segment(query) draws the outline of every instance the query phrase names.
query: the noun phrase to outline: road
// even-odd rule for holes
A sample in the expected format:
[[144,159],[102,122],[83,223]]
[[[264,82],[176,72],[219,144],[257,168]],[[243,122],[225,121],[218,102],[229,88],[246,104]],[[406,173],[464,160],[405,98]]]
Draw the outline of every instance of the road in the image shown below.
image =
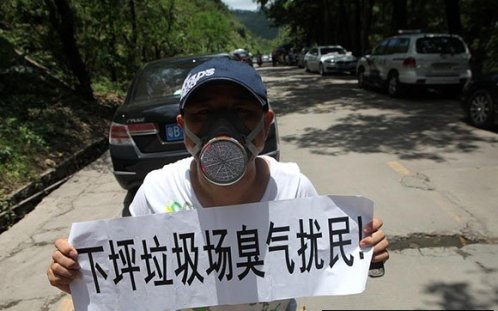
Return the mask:
[[[391,258],[386,265],[386,275],[381,278],[370,278],[364,293],[352,296],[298,299],[299,306],[307,310],[354,309],[498,309],[498,227],[497,199],[498,171],[498,131],[482,131],[466,124],[457,101],[432,94],[412,94],[409,99],[392,99],[381,93],[358,89],[354,78],[342,75],[322,77],[289,67],[264,67],[259,69],[268,86],[272,107],[277,112],[281,145],[281,161],[296,161],[322,194],[345,194],[362,195],[375,201],[375,213],[385,221],[384,228],[391,242]],[[0,310],[44,310],[53,311],[70,310],[70,297],[49,286],[45,275],[55,238],[67,235],[72,222],[120,216],[125,193],[113,178],[107,153],[101,158],[74,175],[64,184],[44,199],[33,212],[0,236]]]

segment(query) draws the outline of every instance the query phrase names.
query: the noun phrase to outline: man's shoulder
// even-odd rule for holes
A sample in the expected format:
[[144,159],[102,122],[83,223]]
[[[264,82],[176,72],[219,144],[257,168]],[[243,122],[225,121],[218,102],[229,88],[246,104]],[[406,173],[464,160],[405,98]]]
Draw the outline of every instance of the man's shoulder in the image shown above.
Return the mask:
[[165,176],[169,178],[175,176],[175,174],[180,174],[184,177],[185,172],[189,170],[191,163],[193,159],[191,156],[187,158],[181,159],[175,162],[171,163],[165,165],[161,168],[153,170],[147,174],[146,179],[154,179],[159,178],[163,179]]
[[293,162],[280,162],[273,158],[268,156],[259,156],[262,158],[266,160],[270,167],[271,174],[283,174],[296,175],[300,175],[301,172],[299,167],[297,163]]
[[316,195],[317,193],[313,185],[310,181],[301,171],[297,163],[291,162],[279,162],[272,158],[264,158],[267,159],[270,166],[270,173],[272,182],[268,183],[269,187],[273,187],[276,192],[272,198],[271,194],[272,199],[290,199],[298,197],[303,197]]

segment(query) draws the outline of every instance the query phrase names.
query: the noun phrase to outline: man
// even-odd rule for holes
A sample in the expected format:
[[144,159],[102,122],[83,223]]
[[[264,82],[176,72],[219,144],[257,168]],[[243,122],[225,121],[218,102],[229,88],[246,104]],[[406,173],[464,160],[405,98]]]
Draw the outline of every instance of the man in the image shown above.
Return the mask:
[[[200,65],[193,69],[185,80],[180,101],[180,113],[177,117],[178,125],[184,129],[185,135],[184,143],[192,157],[165,166],[148,174],[130,206],[130,213],[135,216],[197,208],[203,208],[314,196],[318,195],[310,180],[301,173],[296,163],[281,163],[270,157],[258,155],[263,149],[274,114],[269,106],[265,87],[259,75],[251,66],[224,58],[216,58]],[[69,293],[69,284],[78,275],[77,251],[63,238],[55,242],[56,249],[47,274],[51,284]],[[362,247],[374,246],[372,262],[385,262],[388,258],[387,248],[388,242],[380,228],[383,222],[375,217],[371,227],[372,234],[359,242]],[[288,310],[296,306],[292,299],[269,304],[267,303],[209,308],[213,310],[260,310],[264,308]]]

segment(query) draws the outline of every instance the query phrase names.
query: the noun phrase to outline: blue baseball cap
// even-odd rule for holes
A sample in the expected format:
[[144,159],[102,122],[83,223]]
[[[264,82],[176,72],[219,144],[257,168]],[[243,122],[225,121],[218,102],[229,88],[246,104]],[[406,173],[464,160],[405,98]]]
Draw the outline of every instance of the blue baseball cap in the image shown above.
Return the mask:
[[192,69],[184,81],[182,88],[182,92],[180,100],[180,111],[183,112],[185,105],[192,94],[203,86],[212,82],[230,82],[238,85],[248,90],[261,104],[263,108],[268,109],[267,91],[261,77],[253,67],[243,62],[238,61],[225,57],[217,57],[203,63]]

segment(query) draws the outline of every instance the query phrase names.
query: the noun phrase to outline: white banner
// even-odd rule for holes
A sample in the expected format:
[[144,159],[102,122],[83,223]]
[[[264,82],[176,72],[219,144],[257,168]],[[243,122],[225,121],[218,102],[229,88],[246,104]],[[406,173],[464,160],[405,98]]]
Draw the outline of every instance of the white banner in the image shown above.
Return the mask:
[[76,223],[72,225],[69,240],[78,250],[82,276],[70,285],[76,311],[85,310],[171,310],[196,307],[273,301],[281,299],[327,295],[340,295],[360,293],[365,289],[372,249],[359,249],[359,242],[362,237],[360,227],[366,227],[373,219],[373,202],[363,197],[343,196],[318,196],[305,198],[184,211],[173,213]]

